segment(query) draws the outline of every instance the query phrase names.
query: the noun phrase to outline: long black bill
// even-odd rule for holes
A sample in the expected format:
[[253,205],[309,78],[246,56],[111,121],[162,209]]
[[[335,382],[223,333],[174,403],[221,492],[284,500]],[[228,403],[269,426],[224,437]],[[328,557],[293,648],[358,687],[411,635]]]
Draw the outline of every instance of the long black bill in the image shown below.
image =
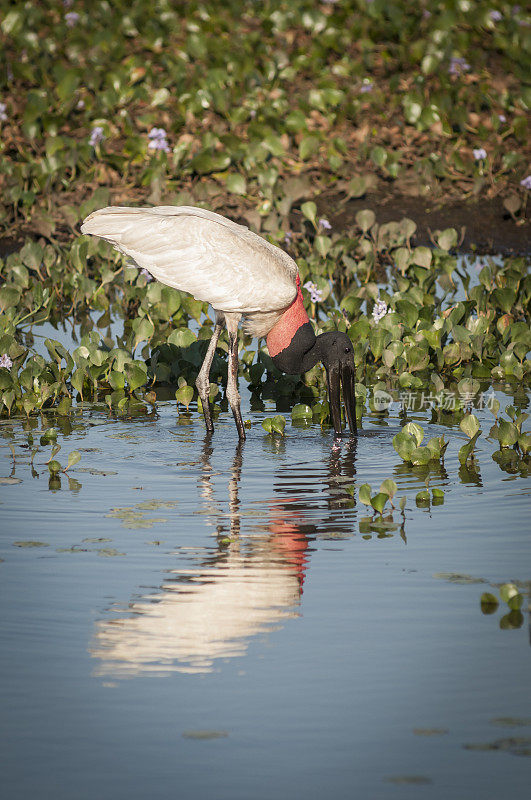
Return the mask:
[[356,431],[355,386],[355,377],[354,370],[350,365],[342,364],[331,365],[327,371],[327,381],[328,387],[330,412],[335,433],[338,435],[342,434],[341,403],[341,387],[343,394],[343,401],[345,405],[347,421],[351,434]]

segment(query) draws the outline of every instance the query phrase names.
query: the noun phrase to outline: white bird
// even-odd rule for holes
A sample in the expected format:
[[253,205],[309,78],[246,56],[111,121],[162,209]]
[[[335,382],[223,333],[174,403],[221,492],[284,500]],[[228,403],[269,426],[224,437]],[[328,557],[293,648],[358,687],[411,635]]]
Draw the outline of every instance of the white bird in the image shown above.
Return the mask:
[[254,337],[265,337],[272,360],[280,370],[289,374],[301,374],[312,368],[318,361],[322,361],[326,369],[332,420],[336,434],[342,433],[340,398],[340,383],[351,433],[356,430],[354,387],[354,359],[351,339],[343,332],[328,332],[316,337],[304,308],[297,265],[289,255],[250,230],[216,213],[200,208],[184,206],[161,206],[150,208],[108,207],[95,211],[84,220],[80,231],[105,239],[137,266],[145,269],[161,283],[189,293],[199,300],[211,304],[216,314],[215,328],[196,382],[208,431],[213,431],[209,402],[209,373],[218,339],[224,324],[229,334],[229,365],[226,395],[234,415],[240,439],[246,438],[241,413],[237,379],[238,373],[237,329],[242,317],[245,330]]

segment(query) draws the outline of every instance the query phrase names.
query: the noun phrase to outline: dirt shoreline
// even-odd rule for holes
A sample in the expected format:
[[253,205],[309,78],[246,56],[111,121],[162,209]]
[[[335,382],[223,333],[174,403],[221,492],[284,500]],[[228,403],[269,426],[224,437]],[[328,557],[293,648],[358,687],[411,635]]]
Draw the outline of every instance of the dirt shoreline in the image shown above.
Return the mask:
[[419,245],[434,245],[429,233],[451,227],[460,233],[464,227],[464,235],[458,248],[459,252],[498,255],[527,255],[531,253],[530,229],[529,220],[523,219],[517,221],[513,220],[503,205],[503,197],[475,201],[453,201],[443,205],[430,204],[427,198],[388,194],[379,191],[358,199],[351,199],[341,205],[341,199],[323,196],[318,204],[320,213],[328,216],[335,230],[353,226],[357,212],[363,209],[374,210],[378,224],[386,223],[407,217],[415,221],[417,228],[414,244]]

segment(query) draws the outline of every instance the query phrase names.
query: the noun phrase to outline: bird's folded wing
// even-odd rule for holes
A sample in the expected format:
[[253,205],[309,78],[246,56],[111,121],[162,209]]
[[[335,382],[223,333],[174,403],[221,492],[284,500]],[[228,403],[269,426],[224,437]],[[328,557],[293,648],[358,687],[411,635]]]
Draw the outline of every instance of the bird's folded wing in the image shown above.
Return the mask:
[[160,282],[189,293],[199,300],[208,302],[217,310],[236,313],[249,313],[286,308],[295,299],[297,266],[286,253],[247,229],[217,214],[200,208],[163,206],[143,209],[119,207],[110,207],[93,212],[82,224],[82,232],[103,238],[131,259],[138,267],[146,269]]

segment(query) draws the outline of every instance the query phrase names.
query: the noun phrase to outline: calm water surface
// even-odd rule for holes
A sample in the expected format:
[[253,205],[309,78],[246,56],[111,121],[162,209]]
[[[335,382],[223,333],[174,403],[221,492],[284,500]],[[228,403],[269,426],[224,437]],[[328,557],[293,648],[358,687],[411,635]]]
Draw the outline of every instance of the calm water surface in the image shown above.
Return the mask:
[[[76,448],[83,459],[51,489],[46,465],[51,446],[41,447],[30,470],[27,434],[19,421],[0,424],[1,599],[2,781],[5,798],[52,797],[62,800],[187,797],[223,800],[283,798],[497,798],[528,790],[531,773],[531,710],[528,611],[520,628],[503,630],[506,607],[489,616],[481,614],[480,595],[500,582],[530,580],[529,479],[503,472],[491,458],[496,443],[479,438],[479,475],[459,474],[458,447],[466,441],[462,432],[428,423],[428,414],[416,414],[428,437],[445,433],[450,440],[443,468],[432,474],[430,486],[445,489],[444,505],[417,509],[414,495],[425,486],[422,471],[404,468],[391,443],[403,423],[395,406],[385,420],[368,415],[358,438],[334,445],[331,432],[287,426],[284,440],[273,440],[261,430],[262,414],[245,411],[253,426],[241,447],[231,417],[223,413],[210,440],[198,415],[179,420],[174,403],[160,403],[157,416],[118,422],[101,409],[86,407],[70,433],[58,433],[61,463]],[[374,489],[391,476],[408,499],[405,516],[394,512],[396,528],[383,534],[367,528],[365,507],[352,501],[345,487],[370,483]],[[487,410],[477,412],[486,435],[494,418]],[[32,432],[37,446],[42,424]]]

